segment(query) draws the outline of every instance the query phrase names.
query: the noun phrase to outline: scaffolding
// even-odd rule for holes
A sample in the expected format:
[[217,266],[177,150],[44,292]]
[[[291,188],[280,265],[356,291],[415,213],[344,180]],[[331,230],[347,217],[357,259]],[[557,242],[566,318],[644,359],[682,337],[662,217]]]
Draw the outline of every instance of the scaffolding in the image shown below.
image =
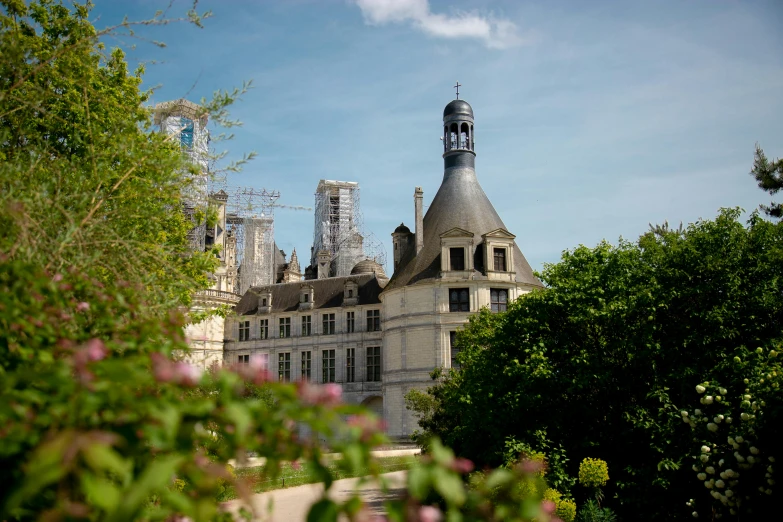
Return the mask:
[[311,266],[317,266],[318,252],[325,251],[330,254],[330,276],[338,277],[350,275],[352,269],[362,259],[372,259],[384,266],[386,261],[382,243],[373,235],[364,231],[362,215],[360,211],[359,185],[355,182],[320,180],[315,195],[315,212],[314,235]]
[[275,283],[276,269],[276,250],[274,238],[274,209],[280,196],[278,191],[259,190],[243,187],[225,187],[228,198],[226,205],[226,224],[229,236],[235,239],[236,264],[239,268],[237,286],[235,293],[243,294],[251,287],[271,284]]
[[206,227],[204,210],[208,204],[211,176],[209,166],[209,131],[207,130],[208,116],[201,106],[183,99],[156,104],[154,111],[154,124],[158,126],[161,132],[175,139],[192,164],[196,168],[187,172],[188,183],[183,192],[183,211],[193,224],[188,236],[192,249],[203,252],[205,248]]

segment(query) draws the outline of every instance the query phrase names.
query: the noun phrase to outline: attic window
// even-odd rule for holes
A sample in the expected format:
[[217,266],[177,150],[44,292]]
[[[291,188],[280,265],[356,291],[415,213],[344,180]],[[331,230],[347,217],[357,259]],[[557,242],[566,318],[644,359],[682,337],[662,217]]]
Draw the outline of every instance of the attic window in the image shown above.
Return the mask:
[[304,297],[304,302],[307,303],[309,302],[309,294],[305,293],[303,297]]
[[450,266],[450,270],[458,271],[465,270],[465,257],[464,248],[460,247],[455,248],[449,248]]
[[494,271],[507,271],[506,260],[506,248],[493,248],[494,260]]
[[265,307],[267,306],[267,300],[266,298],[262,298],[262,306]]
[[353,296],[353,289],[348,289],[348,298],[352,298]]

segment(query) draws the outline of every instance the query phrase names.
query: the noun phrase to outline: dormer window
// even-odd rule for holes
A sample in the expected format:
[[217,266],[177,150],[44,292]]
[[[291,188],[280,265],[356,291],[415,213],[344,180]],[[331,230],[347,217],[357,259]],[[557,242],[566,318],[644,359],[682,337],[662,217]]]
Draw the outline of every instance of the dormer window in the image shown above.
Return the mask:
[[354,306],[358,305],[358,283],[353,280],[348,280],[345,284],[344,289],[343,302],[343,306]]
[[309,310],[313,308],[314,296],[314,288],[310,285],[303,285],[300,289],[299,310]]
[[272,312],[272,293],[267,291],[259,295],[258,303],[258,307],[257,314],[268,314]]
[[507,270],[506,259],[506,248],[493,248],[494,266],[494,271],[504,272]]
[[459,271],[465,270],[465,248],[449,248],[450,256],[450,270]]
[[475,249],[474,234],[461,228],[455,227],[440,235],[441,243],[441,277],[463,279],[468,277],[470,272],[474,270],[474,258],[473,253]]
[[482,236],[483,244],[485,272],[489,280],[506,281],[510,282],[515,279],[513,251],[514,253],[514,242],[515,236],[504,229],[496,229]]

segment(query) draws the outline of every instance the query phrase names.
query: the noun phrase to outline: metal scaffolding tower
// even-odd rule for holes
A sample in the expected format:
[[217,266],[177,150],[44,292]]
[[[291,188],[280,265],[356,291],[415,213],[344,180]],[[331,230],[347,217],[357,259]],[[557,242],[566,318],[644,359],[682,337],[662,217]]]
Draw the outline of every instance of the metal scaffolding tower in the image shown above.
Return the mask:
[[316,266],[318,251],[329,251],[331,263],[329,275],[337,277],[350,275],[352,268],[363,259],[372,259],[385,266],[385,252],[381,242],[371,234],[364,230],[362,215],[360,209],[359,184],[355,182],[320,180],[315,195],[315,212],[314,235],[311,265]]
[[224,189],[228,194],[226,223],[230,235],[236,238],[236,261],[239,268],[239,273],[237,293],[244,294],[250,287],[275,283],[276,269],[276,250],[274,238],[274,209],[280,196],[278,191],[257,190],[252,188],[235,187]]
[[204,210],[208,203],[211,176],[209,166],[209,131],[207,130],[208,116],[202,107],[185,99],[181,99],[157,104],[154,109],[154,122],[162,132],[176,140],[193,165],[197,167],[194,172],[188,172],[189,182],[183,194],[183,211],[194,224],[189,234],[190,243],[194,250],[205,251],[206,224],[203,219],[196,219],[200,211]]

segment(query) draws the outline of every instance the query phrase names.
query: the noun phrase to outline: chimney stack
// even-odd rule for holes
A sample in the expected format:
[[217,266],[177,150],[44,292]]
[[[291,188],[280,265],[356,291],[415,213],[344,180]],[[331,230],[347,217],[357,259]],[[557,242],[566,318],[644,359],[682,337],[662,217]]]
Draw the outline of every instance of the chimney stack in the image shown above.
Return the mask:
[[418,255],[422,249],[424,240],[423,219],[423,191],[421,187],[416,187],[414,195],[415,215],[415,233],[416,255]]

